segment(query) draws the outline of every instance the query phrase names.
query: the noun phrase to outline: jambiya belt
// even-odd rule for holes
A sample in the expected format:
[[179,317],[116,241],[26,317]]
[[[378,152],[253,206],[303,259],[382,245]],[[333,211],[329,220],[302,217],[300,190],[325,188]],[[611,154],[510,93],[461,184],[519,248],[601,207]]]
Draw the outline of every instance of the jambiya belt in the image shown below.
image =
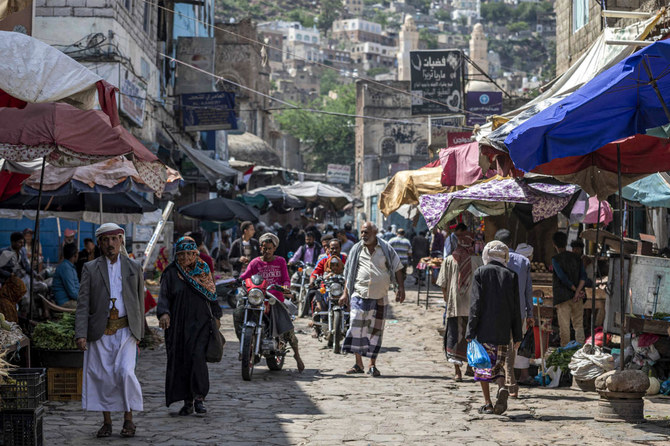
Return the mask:
[[129,326],[128,319],[126,316],[119,318],[119,314],[118,310],[115,306],[116,299],[114,298],[110,300],[112,300],[112,308],[110,309],[110,313],[104,333],[106,335],[111,335],[115,334],[117,330],[124,328]]

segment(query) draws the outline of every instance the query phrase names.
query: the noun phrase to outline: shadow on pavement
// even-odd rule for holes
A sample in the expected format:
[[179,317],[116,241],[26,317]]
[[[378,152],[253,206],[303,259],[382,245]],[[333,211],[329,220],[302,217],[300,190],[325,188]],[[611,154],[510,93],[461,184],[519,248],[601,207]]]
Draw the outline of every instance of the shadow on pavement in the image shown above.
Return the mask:
[[596,401],[596,399],[582,396],[574,396],[566,394],[567,395],[548,395],[544,394],[540,395],[533,395],[531,396],[544,400],[568,400],[572,401],[583,402]]

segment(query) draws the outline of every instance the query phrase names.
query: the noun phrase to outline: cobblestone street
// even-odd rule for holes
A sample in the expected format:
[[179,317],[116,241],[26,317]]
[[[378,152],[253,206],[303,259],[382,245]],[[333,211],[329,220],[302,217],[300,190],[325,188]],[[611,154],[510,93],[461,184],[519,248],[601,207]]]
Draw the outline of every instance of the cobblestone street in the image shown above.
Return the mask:
[[[164,404],[165,348],[141,352],[137,373],[143,387],[145,411],[136,415],[137,437],[130,440],[120,438],[121,414],[114,414],[114,435],[109,439],[98,440],[93,437],[102,418],[99,413],[83,413],[79,402],[48,402],[45,423],[45,445],[136,444],[184,445],[189,444],[221,444],[229,445],[268,444],[272,445],[399,444],[535,445],[620,444],[670,444],[669,411],[670,399],[646,399],[644,411],[649,421],[640,425],[606,424],[592,421],[598,405],[597,394],[580,392],[577,388],[553,390],[522,388],[520,400],[511,400],[508,412],[502,416],[477,414],[477,408],[483,403],[479,387],[468,376],[460,385],[451,380],[452,368],[447,364],[436,329],[441,323],[440,299],[435,295],[428,310],[416,305],[416,291],[409,291],[406,304],[394,304],[386,328],[383,352],[377,362],[383,377],[373,378],[366,375],[349,376],[344,373],[353,363],[353,356],[335,355],[320,342],[311,338],[304,318],[296,326],[306,369],[303,374],[298,374],[293,358],[288,358],[283,372],[270,372],[262,361],[255,370],[252,382],[242,381],[237,354],[238,344],[232,329],[231,310],[224,310],[224,333],[228,341],[223,362],[210,366],[211,390],[206,402],[209,413],[205,416],[180,417],[175,415],[182,405],[175,404],[167,409]],[[150,318],[150,324],[157,325],[156,318]]]

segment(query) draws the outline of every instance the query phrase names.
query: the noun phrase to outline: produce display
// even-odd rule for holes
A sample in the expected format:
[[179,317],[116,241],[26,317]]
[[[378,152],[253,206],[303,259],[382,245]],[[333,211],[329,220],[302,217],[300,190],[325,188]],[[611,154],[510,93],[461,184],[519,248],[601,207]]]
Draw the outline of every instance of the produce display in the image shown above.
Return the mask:
[[442,258],[434,257],[425,257],[420,259],[420,262],[429,265],[433,268],[439,268],[441,265],[443,260]]
[[544,273],[550,272],[549,270],[543,262],[531,262],[531,272],[546,272]]
[[42,349],[57,350],[71,350],[76,349],[74,327],[75,329],[75,316],[71,313],[64,313],[60,320],[44,322],[36,325],[33,335],[32,342],[33,347]]
[[546,366],[549,367],[555,366],[560,368],[563,371],[569,371],[569,365],[577,349],[561,349],[559,348],[552,352],[549,356],[546,361]]

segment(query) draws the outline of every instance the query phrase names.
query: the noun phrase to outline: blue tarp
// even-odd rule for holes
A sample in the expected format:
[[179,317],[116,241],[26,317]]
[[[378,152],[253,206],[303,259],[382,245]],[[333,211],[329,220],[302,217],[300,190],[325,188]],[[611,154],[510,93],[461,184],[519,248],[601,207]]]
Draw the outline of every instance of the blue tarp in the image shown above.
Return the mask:
[[557,158],[586,155],[609,143],[669,123],[656,92],[651,86],[643,61],[647,64],[666,103],[670,105],[670,54],[670,41],[658,41],[635,53],[597,76],[571,95],[543,110],[511,131],[505,140],[505,144],[516,167],[528,172],[539,165]]
[[663,173],[657,173],[646,177],[635,182],[623,188],[622,193],[623,198],[627,200],[639,203],[645,206],[654,207],[661,207],[670,208],[670,175]]

